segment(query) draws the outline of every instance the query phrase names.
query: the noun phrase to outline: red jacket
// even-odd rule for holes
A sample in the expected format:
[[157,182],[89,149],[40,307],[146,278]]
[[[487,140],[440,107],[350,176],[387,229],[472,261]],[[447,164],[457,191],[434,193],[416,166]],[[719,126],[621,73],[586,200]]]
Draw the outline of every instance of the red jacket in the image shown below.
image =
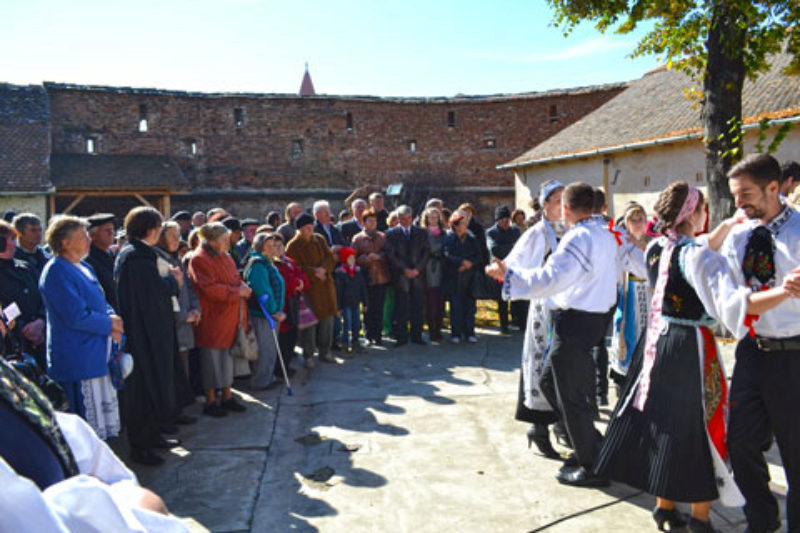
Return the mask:
[[[309,285],[307,277],[291,258],[285,255],[279,260],[275,260],[274,263],[284,280],[285,286],[285,298],[283,311],[288,314],[288,303],[290,299],[294,294],[301,281],[303,285],[302,293],[305,293]],[[296,326],[290,325],[285,321],[280,324],[280,332],[285,332]]]
[[[239,317],[240,302],[239,289],[241,279],[232,258],[227,254],[221,255],[201,245],[192,253],[187,272],[192,282],[200,303],[202,316],[200,323],[195,326],[195,343],[197,347],[224,349],[230,348],[234,343]],[[246,307],[243,318],[246,324]]]

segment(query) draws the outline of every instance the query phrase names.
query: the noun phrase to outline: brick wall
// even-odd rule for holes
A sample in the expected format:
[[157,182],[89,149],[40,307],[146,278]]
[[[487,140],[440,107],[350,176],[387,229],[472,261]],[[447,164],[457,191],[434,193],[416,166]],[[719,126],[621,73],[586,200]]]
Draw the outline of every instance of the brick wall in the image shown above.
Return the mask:
[[[321,96],[306,98],[277,95],[214,95],[161,91],[70,86],[47,84],[50,102],[53,153],[85,153],[86,138],[93,137],[98,153],[166,155],[176,158],[195,189],[300,189],[320,187],[348,190],[367,183],[385,184],[401,181],[442,186],[513,186],[513,173],[494,169],[496,165],[509,161],[596,108],[623,90],[622,84],[581,90],[486,98],[420,99]],[[139,132],[140,118],[147,118],[147,132]],[[242,109],[240,126],[235,123],[235,109]],[[410,150],[410,142],[416,141],[416,151]],[[557,121],[550,118],[554,105]],[[353,126],[348,128],[348,114]]]

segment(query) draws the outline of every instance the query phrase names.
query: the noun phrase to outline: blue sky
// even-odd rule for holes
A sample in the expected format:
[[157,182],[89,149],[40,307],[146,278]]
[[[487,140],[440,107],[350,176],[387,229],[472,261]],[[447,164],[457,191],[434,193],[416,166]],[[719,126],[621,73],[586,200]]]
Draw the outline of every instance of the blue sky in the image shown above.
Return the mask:
[[478,2],[420,1],[202,0],[103,0],[1,0],[0,5],[0,81],[23,84],[47,81],[205,91],[296,93],[307,61],[317,93],[392,96],[442,96],[526,92],[634,79],[659,65],[655,57],[630,59],[628,55],[641,32],[629,35],[599,34],[589,25],[581,26],[567,38],[550,24],[552,13],[544,0]]

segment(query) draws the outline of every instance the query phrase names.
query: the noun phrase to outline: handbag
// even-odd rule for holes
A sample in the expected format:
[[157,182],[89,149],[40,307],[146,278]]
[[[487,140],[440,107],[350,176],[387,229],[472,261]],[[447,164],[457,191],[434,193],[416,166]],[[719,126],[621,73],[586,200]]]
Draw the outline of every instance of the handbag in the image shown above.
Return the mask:
[[242,320],[243,316],[244,301],[240,299],[239,312],[239,320],[237,327],[236,335],[233,346],[231,348],[231,353],[232,357],[249,361],[254,361],[258,359],[258,345],[255,333],[252,327],[246,330]]
[[297,328],[301,331],[316,325],[319,321],[313,311],[307,303],[305,296],[301,294],[299,301],[298,321]]
[[115,390],[120,390],[124,388],[124,381],[131,373],[133,369],[133,358],[131,354],[123,351],[121,346],[126,342],[124,334],[120,343],[112,342],[111,347],[110,356],[107,364],[108,366],[110,381]]

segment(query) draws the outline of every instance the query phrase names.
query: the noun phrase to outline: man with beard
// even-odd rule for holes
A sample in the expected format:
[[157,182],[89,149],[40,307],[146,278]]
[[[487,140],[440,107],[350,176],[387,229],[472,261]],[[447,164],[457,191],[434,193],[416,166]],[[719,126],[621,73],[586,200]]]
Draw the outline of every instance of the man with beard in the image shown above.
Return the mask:
[[[768,485],[770,476],[763,454],[772,444],[773,437],[777,440],[789,488],[786,502],[788,531],[800,531],[800,427],[796,411],[800,398],[800,300],[791,298],[758,316],[748,315],[741,327],[734,333],[739,340],[730,392],[730,415],[727,442],[735,479],[746,500],[744,511],[747,518],[749,532],[772,532],[780,527],[778,504]],[[787,206],[780,196],[781,167],[774,158],[766,154],[752,154],[737,164],[728,172],[729,186],[737,206],[749,219],[731,229],[720,250],[727,260],[735,280],[755,292],[777,286],[800,265],[800,214]]]

